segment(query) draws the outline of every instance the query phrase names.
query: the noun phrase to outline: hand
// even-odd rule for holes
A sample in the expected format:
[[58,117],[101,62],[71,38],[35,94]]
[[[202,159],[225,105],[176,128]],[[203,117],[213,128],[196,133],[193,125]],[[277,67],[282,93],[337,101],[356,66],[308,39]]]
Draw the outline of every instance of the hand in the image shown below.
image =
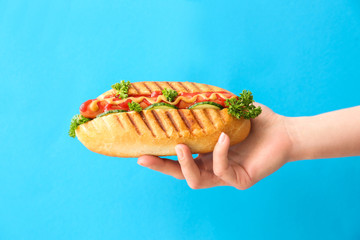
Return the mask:
[[238,189],[246,189],[250,187],[260,180],[273,173],[286,163],[290,158],[292,143],[286,127],[286,118],[273,112],[271,109],[261,104],[256,104],[261,106],[263,111],[256,119],[251,120],[252,126],[250,134],[243,142],[229,147],[230,143],[229,137],[224,133],[221,134],[215,147],[213,153],[201,154],[193,160],[189,147],[183,144],[176,145],[178,161],[152,156],[143,156],[138,159],[138,164],[174,177],[180,179],[185,179],[190,187],[194,189],[214,187],[215,186],[232,186]]

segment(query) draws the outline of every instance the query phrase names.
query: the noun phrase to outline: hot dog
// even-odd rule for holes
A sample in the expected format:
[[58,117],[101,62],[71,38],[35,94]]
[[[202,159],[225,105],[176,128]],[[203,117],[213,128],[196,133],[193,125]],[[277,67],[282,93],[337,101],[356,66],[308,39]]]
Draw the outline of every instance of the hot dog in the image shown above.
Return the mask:
[[187,144],[193,153],[204,153],[212,151],[221,132],[227,133],[231,140],[231,145],[241,142],[248,136],[251,126],[250,118],[258,116],[261,112],[261,108],[254,106],[251,92],[245,90],[238,96],[222,88],[205,84],[190,82],[137,82],[133,83],[123,81],[112,85],[112,89],[102,94],[95,99],[85,101],[80,107],[80,114],[74,116],[70,124],[69,136],[76,137],[90,150],[104,155],[120,157],[138,157],[146,154],[162,156],[176,155],[174,147],[180,143]]

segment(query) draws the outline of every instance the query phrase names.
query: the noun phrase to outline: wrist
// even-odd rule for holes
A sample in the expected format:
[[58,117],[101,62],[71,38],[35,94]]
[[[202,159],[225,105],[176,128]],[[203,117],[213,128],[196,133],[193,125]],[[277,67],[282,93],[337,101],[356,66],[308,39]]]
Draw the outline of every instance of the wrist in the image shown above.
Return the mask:
[[291,142],[289,153],[288,162],[289,162],[308,159],[312,159],[312,155],[310,149],[306,147],[306,141],[310,141],[310,139],[304,139],[304,135],[305,129],[303,123],[309,117],[285,117],[285,120],[284,120],[288,135]]
[[355,107],[353,108],[345,109],[308,117],[285,117],[284,124],[287,130],[291,145],[288,157],[289,161],[293,161],[309,159],[330,158],[352,156],[357,156],[360,152],[359,148],[360,138],[360,129],[358,124],[360,120],[360,107]]

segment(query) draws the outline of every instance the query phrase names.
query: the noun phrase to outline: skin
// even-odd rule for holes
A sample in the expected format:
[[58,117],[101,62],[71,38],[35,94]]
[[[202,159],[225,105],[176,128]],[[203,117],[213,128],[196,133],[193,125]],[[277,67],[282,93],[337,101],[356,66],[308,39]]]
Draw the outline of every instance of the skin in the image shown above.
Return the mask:
[[249,136],[242,142],[230,147],[230,139],[226,134],[222,133],[212,153],[200,154],[197,158],[193,159],[190,149],[184,144],[177,145],[175,149],[177,153],[178,161],[146,155],[138,158],[138,164],[174,177],[178,179],[185,179],[190,188],[194,189],[207,188],[218,186],[232,186],[241,190],[247,189],[262,179],[276,171],[288,162],[306,159],[341,157],[360,155],[360,106],[309,117],[286,117],[275,113],[269,108],[261,104],[255,104],[261,106],[263,111],[257,118],[251,120],[252,126]]

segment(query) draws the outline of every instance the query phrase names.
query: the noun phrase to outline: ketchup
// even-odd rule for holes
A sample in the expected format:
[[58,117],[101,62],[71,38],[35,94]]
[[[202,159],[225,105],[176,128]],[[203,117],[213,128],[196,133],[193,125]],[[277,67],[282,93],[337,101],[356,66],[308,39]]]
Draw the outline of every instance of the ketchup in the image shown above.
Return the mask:
[[107,103],[104,108],[104,112],[112,110],[124,110],[128,111],[129,109],[128,103],[132,102],[133,101],[129,99],[119,104],[111,104]]
[[153,93],[149,96],[152,97],[159,97],[157,96],[162,95],[162,91],[156,91],[152,92]]
[[[104,112],[112,110],[123,110],[128,111],[129,109],[128,103],[132,102],[131,98],[119,103],[115,102],[120,99],[116,97],[116,94],[111,94],[104,97],[106,98],[104,99],[113,98],[113,104],[109,103],[105,100],[92,99],[85,102],[80,106],[80,112],[84,117],[89,118],[94,118],[98,115]],[[223,91],[218,92],[204,92],[184,93],[180,93],[179,95],[187,98],[191,98],[197,95],[196,100],[193,102],[188,103],[182,100],[176,105],[179,109],[185,109],[196,103],[200,102],[209,101],[217,103],[225,107],[225,103],[226,99],[230,98],[235,95],[231,93]],[[155,91],[150,94],[130,94],[129,97],[145,97],[139,104],[143,109],[151,105],[151,102],[145,98],[156,98],[161,95],[162,95],[162,91]],[[89,108],[89,105],[93,103],[93,101],[97,101],[97,110],[95,111]],[[208,98],[215,93],[217,98],[214,100],[209,100]],[[220,95],[221,94],[225,97],[221,97]]]
[[[177,106],[179,109],[183,109],[187,108],[196,103],[208,101],[214,102],[223,106],[224,107],[226,107],[225,104],[226,99],[233,97],[231,96],[235,96],[234,94],[227,92],[223,91],[221,92],[202,92],[186,93],[182,93],[178,96],[182,96],[190,98],[195,97],[193,96],[198,95],[200,96],[197,96],[195,101],[190,103],[188,103],[184,101],[181,100],[177,105]],[[209,100],[208,98],[215,93],[217,98],[218,99],[213,100]],[[220,94],[224,95],[225,98],[222,97],[218,94]],[[203,97],[198,94],[205,95],[205,98]]]
[[89,107],[90,104],[94,102],[92,101],[97,101],[97,99],[93,99],[85,102],[80,106],[80,114],[87,118],[95,118],[97,115],[107,111],[118,109],[123,110],[129,111],[128,103],[132,101],[129,99],[119,104],[109,104],[107,101],[103,100],[101,102],[101,100],[96,103],[97,105],[97,110],[95,111],[91,110]]
[[140,103],[140,105],[143,109],[151,105],[151,101],[150,103],[147,99],[143,99]]

